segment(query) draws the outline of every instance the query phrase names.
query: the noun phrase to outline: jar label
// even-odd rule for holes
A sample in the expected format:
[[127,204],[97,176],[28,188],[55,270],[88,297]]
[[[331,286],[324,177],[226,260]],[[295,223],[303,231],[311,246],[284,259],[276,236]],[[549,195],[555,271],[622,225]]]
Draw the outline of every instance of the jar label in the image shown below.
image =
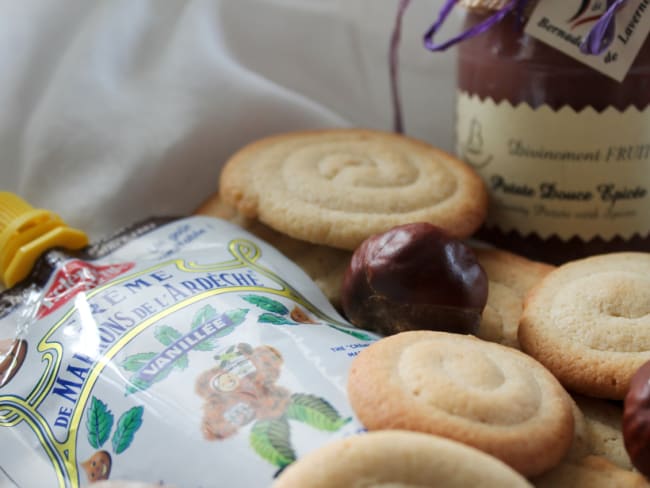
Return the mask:
[[611,44],[599,55],[584,54],[580,50],[580,45],[611,3],[603,1],[565,0],[545,0],[537,4],[525,28],[526,33],[583,63],[618,81],[623,80],[650,31],[650,0],[626,2],[617,9],[614,25],[603,36],[612,36]]
[[534,233],[545,239],[554,235],[564,240],[577,237],[587,241],[598,236],[606,240],[619,236],[627,240],[636,234],[643,236],[650,234],[650,109],[640,111],[632,106],[623,112],[610,108],[600,113],[591,108],[578,112],[568,107],[555,111],[546,105],[535,110],[523,102],[515,107],[506,101],[497,104],[491,99],[482,100],[477,96],[461,92],[458,97],[457,146],[458,155],[483,176],[490,192],[490,207],[486,226],[506,232],[515,231],[524,236]]

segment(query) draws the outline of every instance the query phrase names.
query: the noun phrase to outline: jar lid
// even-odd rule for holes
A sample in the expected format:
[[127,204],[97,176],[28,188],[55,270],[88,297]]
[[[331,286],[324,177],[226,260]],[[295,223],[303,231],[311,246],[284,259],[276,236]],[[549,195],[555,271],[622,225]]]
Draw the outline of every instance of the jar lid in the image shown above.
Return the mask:
[[63,247],[69,249],[80,249],[88,244],[88,236],[79,230],[68,227],[59,216],[47,210],[34,208],[18,196],[8,192],[0,192],[0,279],[6,286],[10,287],[27,276],[39,256],[48,249],[54,247]]
[[[459,0],[459,5],[473,12],[480,13],[484,13],[495,12],[504,9],[512,0]],[[528,0],[525,5],[523,12],[523,18],[529,18],[533,10],[538,5],[538,0]]]
[[500,10],[506,6],[511,0],[460,0],[460,5],[470,10],[483,11],[495,11]]

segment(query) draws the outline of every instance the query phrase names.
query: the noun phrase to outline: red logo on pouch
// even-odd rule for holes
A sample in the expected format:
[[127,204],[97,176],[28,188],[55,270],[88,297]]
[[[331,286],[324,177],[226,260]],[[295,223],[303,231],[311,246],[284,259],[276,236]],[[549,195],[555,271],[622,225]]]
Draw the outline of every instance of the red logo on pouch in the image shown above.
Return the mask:
[[128,271],[134,267],[135,263],[122,263],[107,265],[93,265],[81,260],[73,260],[65,263],[65,265],[57,271],[49,288],[44,295],[38,317],[41,318],[53,312],[70,300],[80,292],[90,290]]

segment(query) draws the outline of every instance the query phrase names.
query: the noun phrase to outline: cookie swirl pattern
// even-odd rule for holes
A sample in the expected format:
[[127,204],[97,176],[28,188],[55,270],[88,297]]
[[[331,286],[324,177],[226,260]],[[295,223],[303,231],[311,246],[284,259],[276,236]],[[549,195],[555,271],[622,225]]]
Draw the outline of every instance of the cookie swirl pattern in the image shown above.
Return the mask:
[[534,359],[513,349],[467,336],[427,331],[405,332],[380,340],[362,352],[352,365],[348,387],[351,403],[360,420],[369,430],[388,429],[404,429],[440,435],[473,446],[498,458],[526,476],[540,474],[559,463],[572,442],[574,425],[571,399],[554,377]]
[[592,257],[568,263],[548,274],[527,298],[519,329],[519,340],[523,349],[548,367],[568,389],[590,396],[621,400],[627,392],[632,375],[645,361],[650,360],[650,253],[617,253]]
[[466,237],[473,233],[483,221],[487,206],[487,196],[483,182],[477,174],[461,161],[424,143],[399,135],[370,130],[340,129],[285,134],[264,139],[243,148],[228,161],[221,175],[220,192],[224,201],[234,206],[246,217],[255,217],[269,226],[294,238],[345,249],[354,249],[369,236],[403,223],[421,221],[430,222],[443,228],[456,237]]

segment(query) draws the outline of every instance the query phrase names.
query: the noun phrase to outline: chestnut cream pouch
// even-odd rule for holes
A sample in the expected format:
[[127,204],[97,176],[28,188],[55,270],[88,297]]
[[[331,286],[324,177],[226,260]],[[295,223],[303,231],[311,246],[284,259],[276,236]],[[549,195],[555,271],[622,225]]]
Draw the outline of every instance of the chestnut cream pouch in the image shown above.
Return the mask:
[[141,225],[74,256],[51,250],[38,262],[30,279],[0,295],[0,469],[19,487],[53,486],[78,487],[103,479],[137,480],[188,487],[225,485],[247,487],[269,486],[278,472],[303,454],[333,439],[361,431],[346,398],[347,372],[353,357],[377,337],[346,324],[303,272],[275,249],[235,226],[214,218],[196,217],[188,219]]

